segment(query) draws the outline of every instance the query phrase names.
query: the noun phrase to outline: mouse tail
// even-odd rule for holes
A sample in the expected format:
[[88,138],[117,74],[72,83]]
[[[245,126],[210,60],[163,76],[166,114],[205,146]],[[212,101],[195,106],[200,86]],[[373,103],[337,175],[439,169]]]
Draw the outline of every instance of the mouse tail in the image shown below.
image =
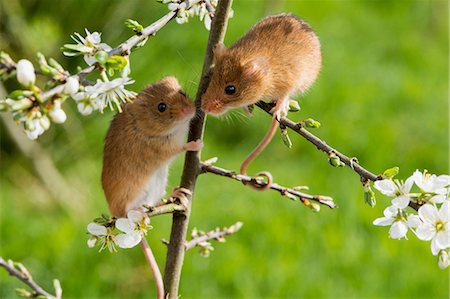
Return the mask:
[[[261,154],[261,153],[267,146],[273,138],[278,126],[278,121],[274,116],[272,119],[271,125],[268,131],[263,139],[258,145],[247,157],[243,162],[240,168],[240,173],[247,176],[247,169],[251,162],[257,157]],[[260,190],[265,190],[269,188],[273,181],[270,173],[266,172],[258,173],[258,176],[262,176],[266,178],[268,183],[263,187],[255,187],[255,189]]]
[[164,288],[162,276],[155,258],[149,245],[145,237],[143,237],[140,243],[142,249],[145,257],[148,263],[153,275],[157,292],[157,298],[160,299],[164,299]]

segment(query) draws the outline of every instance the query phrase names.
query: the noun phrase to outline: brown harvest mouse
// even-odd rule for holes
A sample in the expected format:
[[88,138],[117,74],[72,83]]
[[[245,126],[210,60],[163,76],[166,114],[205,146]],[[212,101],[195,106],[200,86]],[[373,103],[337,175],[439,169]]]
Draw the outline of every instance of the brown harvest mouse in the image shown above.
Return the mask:
[[[201,141],[185,143],[186,136],[189,129],[189,122],[194,117],[196,112],[194,104],[189,100],[174,77],[165,77],[165,78],[147,87],[141,91],[133,102],[125,105],[122,113],[118,113],[112,121],[105,140],[102,179],[102,186],[112,215],[116,217],[124,217],[129,210],[142,208],[143,205],[152,206],[158,205],[164,196],[167,182],[169,164],[177,154],[187,151],[199,151],[203,145]],[[164,294],[161,274],[145,238],[142,238],[141,245],[152,269],[158,289],[158,298],[162,298]],[[173,196],[178,198],[181,189],[175,189]]]
[[246,174],[246,170],[251,161],[258,156],[271,140],[278,126],[277,121],[282,117],[286,116],[289,108],[289,98],[299,93],[305,92],[315,81],[321,68],[321,52],[319,39],[308,24],[294,15],[286,14],[267,17],[258,23],[238,41],[228,48],[222,44],[218,44],[214,52],[214,66],[210,84],[202,97],[201,106],[205,112],[214,115],[219,115],[233,108],[244,108],[261,100],[266,99],[273,101],[277,104],[272,111],[274,116],[269,131],[261,142],[246,159],[241,166],[241,174]]

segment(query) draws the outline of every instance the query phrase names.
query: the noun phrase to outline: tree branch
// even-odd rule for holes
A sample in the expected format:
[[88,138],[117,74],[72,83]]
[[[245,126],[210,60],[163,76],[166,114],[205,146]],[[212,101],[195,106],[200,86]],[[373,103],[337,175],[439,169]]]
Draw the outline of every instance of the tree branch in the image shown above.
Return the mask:
[[30,298],[35,298],[40,296],[44,296],[45,298],[52,299],[60,299],[62,294],[61,288],[59,284],[59,281],[55,280],[54,283],[56,295],[54,296],[47,292],[34,281],[31,275],[27,269],[20,263],[15,263],[11,260],[6,261],[0,256],[0,267],[5,268],[10,275],[15,277],[30,287],[34,291],[31,293],[27,292],[23,294]]
[[211,240],[216,240],[220,242],[222,241],[224,236],[233,234],[240,230],[243,225],[243,223],[242,222],[238,222],[234,224],[227,228],[221,229],[217,228],[197,237],[195,237],[189,241],[185,243],[185,249],[186,251],[193,248],[197,246],[201,246],[201,243]]
[[[228,19],[228,15],[232,4],[232,0],[219,0],[216,10],[215,17],[213,18],[206,51],[201,78],[197,92],[195,102],[197,110],[197,117],[191,122],[188,140],[193,141],[198,139],[202,139],[205,120],[205,114],[201,111],[200,106],[201,97],[206,90],[210,80],[210,74],[213,61],[213,49],[218,43],[223,41],[226,30]],[[174,213],[173,218],[172,227],[166,262],[164,280],[165,290],[169,298],[177,299],[181,272],[185,252],[184,248],[192,202],[190,200],[186,211],[182,213]],[[185,162],[180,186],[189,189],[193,193],[200,166],[199,152],[187,152],[185,158]]]
[[[324,152],[329,155],[334,153],[343,162],[347,165],[351,167],[352,170],[360,175],[362,181],[368,181],[366,180],[374,181],[383,179],[380,175],[376,175],[361,166],[355,158],[351,158],[341,153],[332,147],[328,145],[323,141],[302,127],[301,123],[296,123],[291,120],[287,118],[282,118],[278,121],[284,126],[288,127],[303,137],[307,140],[312,143],[320,150]],[[270,111],[274,105],[271,103],[267,103],[260,101],[256,105],[264,111],[271,115],[273,114]]]
[[[298,199],[307,206],[311,205],[310,201],[314,201],[327,206],[330,208],[337,208],[331,197],[319,195],[312,195],[304,193],[299,191],[294,188],[289,188],[273,183],[268,188],[277,191],[282,195],[294,200]],[[244,183],[244,185],[252,184],[261,187],[267,186],[263,180],[258,178],[245,175],[239,174],[233,171],[214,166],[208,163],[201,163],[200,167],[203,173],[207,173],[206,172],[221,176],[230,178],[237,181]]]

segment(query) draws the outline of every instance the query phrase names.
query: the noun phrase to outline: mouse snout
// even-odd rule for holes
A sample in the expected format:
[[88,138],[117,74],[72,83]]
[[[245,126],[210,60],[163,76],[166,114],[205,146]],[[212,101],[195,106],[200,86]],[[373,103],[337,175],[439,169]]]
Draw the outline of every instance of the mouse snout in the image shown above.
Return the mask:
[[223,107],[222,102],[218,99],[215,99],[211,100],[202,100],[201,107],[201,109],[205,112],[209,114],[216,115],[221,114],[223,111]]
[[183,107],[181,111],[183,115],[188,116],[193,115],[195,112],[195,107],[193,106],[186,106],[184,107]]

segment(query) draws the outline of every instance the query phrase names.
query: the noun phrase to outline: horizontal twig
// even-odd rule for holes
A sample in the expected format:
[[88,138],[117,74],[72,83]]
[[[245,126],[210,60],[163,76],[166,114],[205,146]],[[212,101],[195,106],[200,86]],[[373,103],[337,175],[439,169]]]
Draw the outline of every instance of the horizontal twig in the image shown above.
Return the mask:
[[[311,205],[310,201],[313,201],[329,207],[330,208],[337,208],[331,197],[319,195],[312,195],[290,188],[279,185],[275,183],[273,183],[267,188],[277,191],[282,195],[287,197],[291,199],[298,199],[307,206]],[[259,178],[246,175],[238,174],[236,172],[211,165],[210,163],[204,163],[204,162],[200,164],[202,174],[203,173],[210,173],[229,178],[244,183],[244,185],[250,184],[259,187],[266,187],[266,182]]]
[[170,204],[166,204],[155,207],[149,207],[149,211],[145,214],[150,217],[166,214],[168,214],[178,212],[182,212],[186,209],[184,205],[173,203],[168,203]]
[[59,285],[59,282],[54,284],[55,286],[56,295],[54,296],[47,292],[34,281],[29,271],[20,263],[16,263],[17,267],[15,266],[13,261],[10,260],[6,261],[0,256],[0,267],[3,267],[10,275],[15,277],[30,287],[34,291],[31,293],[27,293],[27,297],[34,298],[42,296],[49,299],[61,299],[62,291]]
[[233,234],[240,230],[243,225],[243,223],[242,222],[238,222],[234,224],[227,228],[221,229],[217,228],[202,235],[194,238],[186,242],[185,249],[186,251],[193,248],[197,246],[201,246],[201,243],[211,240],[217,240],[219,241],[223,240],[223,237],[229,235]]
[[[358,162],[356,158],[351,158],[338,151],[334,148],[328,145],[322,140],[311,133],[302,126],[301,123],[297,123],[287,118],[284,117],[279,120],[279,123],[291,129],[303,137],[307,140],[312,143],[320,150],[324,152],[328,155],[334,154],[339,157],[340,160],[347,165],[360,176],[362,181],[366,181],[368,180],[372,181],[381,180],[382,177],[373,173],[361,166]],[[256,105],[264,111],[271,115],[272,115],[271,110],[273,107],[273,103],[267,103],[260,101]]]

